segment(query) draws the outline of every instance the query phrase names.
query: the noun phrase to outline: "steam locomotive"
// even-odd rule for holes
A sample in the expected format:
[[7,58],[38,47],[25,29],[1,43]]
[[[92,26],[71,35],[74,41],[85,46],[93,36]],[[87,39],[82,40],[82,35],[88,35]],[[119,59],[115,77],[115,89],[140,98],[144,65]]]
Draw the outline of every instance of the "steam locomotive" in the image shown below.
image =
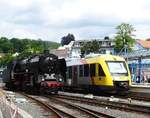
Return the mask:
[[63,81],[66,77],[65,78],[66,68],[66,63],[64,58],[60,59],[55,55],[50,53],[46,51],[42,54],[37,55],[33,55],[27,58],[16,60],[12,61],[3,72],[3,74],[4,82],[6,83],[6,87],[10,89],[19,90],[30,92],[51,93],[57,93],[59,89],[63,86],[62,79]]

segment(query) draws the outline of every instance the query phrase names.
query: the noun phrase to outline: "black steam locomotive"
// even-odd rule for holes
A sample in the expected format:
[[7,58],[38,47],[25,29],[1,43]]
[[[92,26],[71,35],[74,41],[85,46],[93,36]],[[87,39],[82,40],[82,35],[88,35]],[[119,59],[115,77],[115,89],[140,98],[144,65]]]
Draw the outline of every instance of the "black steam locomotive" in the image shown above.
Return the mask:
[[17,90],[21,90],[31,92],[52,93],[51,92],[57,93],[59,89],[63,86],[63,84],[62,80],[66,79],[65,78],[66,68],[66,64],[65,59],[58,59],[58,57],[56,55],[45,52],[44,54],[34,55],[31,56],[27,58],[16,60],[15,60],[7,66],[3,73],[4,82],[6,83],[6,87],[12,89]]

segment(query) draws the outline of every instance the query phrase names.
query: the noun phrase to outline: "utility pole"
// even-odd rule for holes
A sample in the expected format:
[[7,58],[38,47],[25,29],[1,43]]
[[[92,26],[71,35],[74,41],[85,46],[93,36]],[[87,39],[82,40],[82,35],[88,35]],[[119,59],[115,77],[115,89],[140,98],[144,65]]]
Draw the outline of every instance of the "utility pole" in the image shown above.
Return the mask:
[[127,62],[128,60],[128,45],[126,44],[124,45],[124,49],[126,60]]
[[126,61],[128,61],[128,45],[126,39],[124,37],[123,41],[124,49],[124,54],[126,58]]

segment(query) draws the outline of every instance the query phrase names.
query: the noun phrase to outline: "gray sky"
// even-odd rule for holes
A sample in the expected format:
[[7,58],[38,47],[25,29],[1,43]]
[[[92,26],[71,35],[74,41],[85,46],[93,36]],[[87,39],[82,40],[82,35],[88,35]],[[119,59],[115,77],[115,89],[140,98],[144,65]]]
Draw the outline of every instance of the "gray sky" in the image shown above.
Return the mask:
[[115,27],[123,22],[131,24],[136,30],[135,35],[137,36],[134,38],[142,38],[140,39],[150,38],[150,0],[0,0],[0,37],[5,36],[9,38],[15,37],[20,38],[31,38],[36,39],[40,38],[46,40],[60,42],[61,38],[69,33],[74,34],[76,40],[95,38],[102,38],[105,36],[113,37],[116,32]]

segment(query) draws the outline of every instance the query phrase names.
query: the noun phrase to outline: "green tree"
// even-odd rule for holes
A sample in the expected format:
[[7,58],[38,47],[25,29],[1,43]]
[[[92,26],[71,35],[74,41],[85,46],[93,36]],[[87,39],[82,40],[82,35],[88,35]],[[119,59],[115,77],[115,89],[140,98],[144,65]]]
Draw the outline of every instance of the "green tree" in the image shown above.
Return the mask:
[[33,53],[38,53],[43,52],[44,48],[43,41],[39,39],[40,40],[32,40],[31,43],[31,49]]
[[28,50],[24,50],[23,52],[19,54],[16,58],[19,59],[26,58],[33,54],[32,52]]
[[[42,53],[45,48],[48,49],[54,49],[58,48],[60,44],[55,42],[47,41],[42,41],[41,39],[35,40],[27,39],[29,38],[23,39],[15,38],[9,39],[5,37],[1,37],[0,40],[0,53],[5,53],[6,56],[5,56],[1,58],[0,59],[0,66],[3,66],[9,63],[12,59],[17,58],[24,58],[29,56],[33,54]],[[17,52],[18,53],[20,54],[16,57],[13,57],[12,55]]]
[[67,36],[62,37],[61,42],[61,44],[62,46],[67,45],[72,41],[75,41],[75,39],[74,35],[69,33]]
[[2,58],[0,58],[0,68],[1,66],[5,66],[9,63],[13,61],[12,60],[15,58],[11,55],[13,54],[8,54],[6,55]]
[[131,47],[135,44],[135,39],[132,37],[134,36],[133,33],[135,30],[132,25],[124,23],[121,24],[116,27],[117,31],[117,33],[115,34],[117,34],[115,38],[115,50],[116,52],[120,52],[124,47],[125,50],[125,47],[128,47],[129,51],[133,50],[132,49]]
[[3,53],[7,53],[12,52],[13,45],[11,43],[6,37],[1,37],[0,40],[0,51]]
[[81,54],[84,55],[82,54],[87,54],[91,52],[95,52],[94,53],[98,52],[100,47],[99,48],[99,44],[98,41],[94,40],[91,42],[89,42],[85,43],[81,49]]
[[13,48],[13,53],[18,52],[18,53],[22,52],[25,45],[26,44],[23,44],[22,40],[21,40],[17,38],[13,38],[11,39],[10,40],[11,44],[12,42]]
[[150,38],[149,38],[147,39],[146,40],[146,41],[150,41]]

